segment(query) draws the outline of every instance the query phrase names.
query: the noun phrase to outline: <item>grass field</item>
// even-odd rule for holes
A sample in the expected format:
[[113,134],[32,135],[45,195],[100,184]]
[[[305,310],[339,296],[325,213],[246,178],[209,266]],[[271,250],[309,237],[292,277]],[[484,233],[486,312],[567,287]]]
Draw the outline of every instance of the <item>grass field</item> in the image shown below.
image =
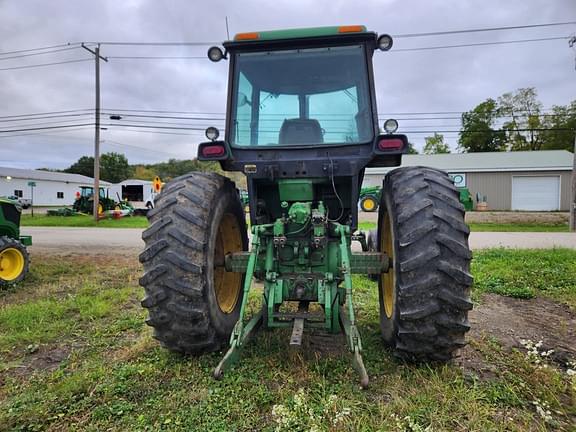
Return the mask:
[[[37,215],[32,218],[30,215],[22,215],[22,226],[65,227],[92,227],[115,228],[147,228],[147,219],[143,216],[127,217],[115,220],[111,219],[106,219],[102,220],[97,223],[89,216],[82,215],[67,217]],[[568,232],[568,224],[557,225],[547,224],[505,224],[485,223],[469,224],[471,231],[477,232],[481,231],[510,232]],[[359,222],[359,229],[367,230],[376,228],[376,224],[372,222]]]
[[97,222],[90,216],[85,215],[69,216],[70,217],[59,216],[35,215],[33,218],[31,215],[23,215],[21,219],[21,226],[28,226],[53,227],[91,227],[114,228],[146,228],[148,224],[146,217],[140,216],[126,217],[118,219],[103,219]]
[[[554,365],[542,368],[522,350],[508,350],[488,334],[470,342],[476,355],[495,369],[490,379],[457,365],[438,367],[408,365],[397,362],[380,344],[376,285],[361,275],[354,278],[356,307],[365,349],[364,359],[372,381],[369,390],[360,390],[341,339],[299,351],[287,351],[289,334],[284,331],[262,332],[246,348],[241,364],[218,382],[210,377],[221,353],[186,359],[161,349],[144,323],[145,315],[138,302],[144,296],[137,282],[141,269],[136,259],[120,257],[112,263],[106,258],[35,256],[29,278],[21,285],[0,292],[0,430],[182,431],[245,431],[264,430],[299,431],[519,431],[572,430],[576,416],[576,380]],[[519,297],[548,296],[576,307],[576,251],[564,250],[536,251],[490,250],[476,253],[473,269],[477,282],[473,298],[482,302],[482,293],[491,292]],[[260,300],[256,292],[249,301],[253,311]]]

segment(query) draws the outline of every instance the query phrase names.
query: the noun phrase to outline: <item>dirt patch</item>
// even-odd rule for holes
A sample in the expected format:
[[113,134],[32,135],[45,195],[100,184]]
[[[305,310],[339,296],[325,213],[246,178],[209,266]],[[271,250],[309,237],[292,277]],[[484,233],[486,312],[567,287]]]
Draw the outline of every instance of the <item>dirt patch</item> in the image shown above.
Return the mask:
[[[489,212],[466,212],[466,223],[484,223],[511,224],[515,223],[520,224],[556,225],[568,223],[569,216],[568,212]],[[370,213],[359,211],[359,222],[370,222],[377,223],[378,212]]]
[[472,346],[475,341],[481,342],[486,337],[494,338],[505,350],[522,349],[521,340],[542,341],[542,350],[555,350],[550,359],[563,368],[569,360],[576,359],[576,313],[567,306],[544,298],[536,298],[528,300],[523,300],[488,294],[483,297],[481,302],[469,315],[471,330],[468,337],[472,342],[462,350],[458,363],[465,369],[474,371],[485,377],[491,375],[493,367],[483,361],[481,354]]
[[33,351],[28,354],[17,364],[7,367],[5,371],[0,374],[0,389],[4,384],[4,380],[6,376],[19,377],[27,378],[37,371],[52,371],[58,368],[60,364],[68,358],[71,352],[73,347],[69,346],[53,346],[55,345],[35,347],[29,347]]
[[466,212],[466,223],[476,223],[519,224],[541,224],[545,225],[550,224],[552,225],[567,224],[569,217],[569,212]]

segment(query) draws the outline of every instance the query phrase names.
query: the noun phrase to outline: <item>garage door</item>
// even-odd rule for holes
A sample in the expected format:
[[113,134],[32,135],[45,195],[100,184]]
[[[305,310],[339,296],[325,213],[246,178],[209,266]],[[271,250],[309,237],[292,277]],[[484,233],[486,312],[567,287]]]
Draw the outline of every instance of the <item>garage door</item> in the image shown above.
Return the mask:
[[559,210],[560,176],[519,176],[517,177],[512,177],[512,210],[547,211],[552,211]]

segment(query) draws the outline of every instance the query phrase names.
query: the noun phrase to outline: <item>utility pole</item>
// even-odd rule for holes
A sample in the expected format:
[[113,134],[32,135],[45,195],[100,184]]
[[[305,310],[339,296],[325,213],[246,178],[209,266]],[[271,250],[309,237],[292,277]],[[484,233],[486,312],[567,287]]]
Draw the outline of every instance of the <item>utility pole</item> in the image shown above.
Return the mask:
[[571,185],[571,197],[569,205],[570,205],[570,231],[575,232],[576,230],[576,131],[575,130],[574,143],[573,166],[572,172]]
[[100,44],[97,45],[94,50],[91,49],[82,44],[82,47],[94,55],[95,63],[95,132],[94,155],[94,179],[93,202],[93,213],[95,221],[98,222],[99,216],[99,197],[100,175],[100,59],[101,59],[107,62],[107,58],[100,55]]
[[[570,231],[575,232],[576,230],[576,129],[574,133],[573,165],[571,181],[571,193],[569,205],[570,217]],[[569,47],[573,49],[576,45],[576,36],[573,36],[569,41]],[[575,63],[576,66],[576,60]]]

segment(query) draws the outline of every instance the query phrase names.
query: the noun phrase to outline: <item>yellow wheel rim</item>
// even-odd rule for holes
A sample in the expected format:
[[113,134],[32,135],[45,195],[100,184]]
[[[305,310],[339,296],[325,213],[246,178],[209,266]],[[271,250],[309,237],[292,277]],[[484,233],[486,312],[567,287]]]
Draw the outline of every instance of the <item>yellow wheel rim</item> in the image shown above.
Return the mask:
[[242,274],[225,271],[224,263],[225,257],[228,253],[243,251],[242,237],[239,223],[234,215],[230,214],[225,214],[222,219],[218,230],[215,247],[214,258],[214,284],[217,302],[222,312],[227,313],[231,313],[234,309],[238,301],[241,290]]
[[[381,288],[384,301],[384,307],[387,318],[391,319],[394,312],[395,295],[396,285],[395,270],[394,268],[390,268],[387,273],[383,273],[381,276]],[[387,212],[384,217],[384,222],[382,227],[381,244],[381,251],[386,253],[390,259],[394,264],[394,242],[392,226],[392,222]]]
[[7,281],[12,281],[16,279],[21,275],[24,270],[25,264],[25,260],[24,256],[20,250],[13,248],[8,248],[0,252],[0,279]]
[[376,207],[376,203],[374,199],[370,198],[366,198],[363,202],[363,206],[365,211],[373,211]]
[[99,202],[98,207],[98,214],[102,214],[104,210],[103,209],[102,203],[101,205]]

